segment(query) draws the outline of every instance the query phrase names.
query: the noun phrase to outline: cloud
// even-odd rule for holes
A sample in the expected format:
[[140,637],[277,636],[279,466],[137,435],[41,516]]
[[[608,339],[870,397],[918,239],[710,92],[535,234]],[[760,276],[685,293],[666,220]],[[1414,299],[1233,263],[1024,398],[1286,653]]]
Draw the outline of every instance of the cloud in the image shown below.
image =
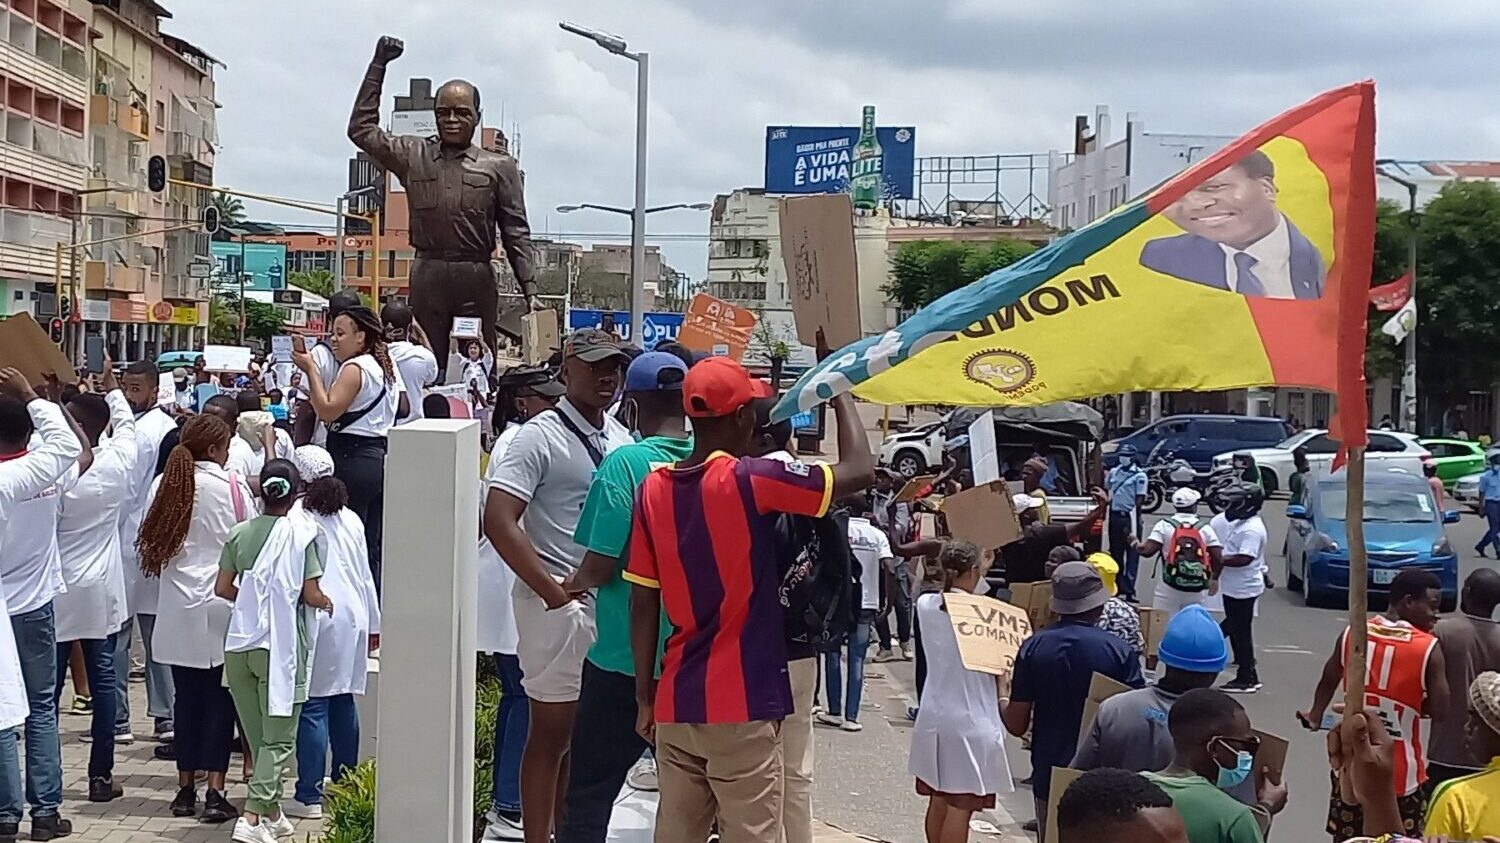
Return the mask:
[[[1438,0],[1423,6],[1374,0],[1353,7],[1314,0],[1272,0],[1247,6],[1151,0],[1125,4],[1080,0],[928,0],[923,3],[869,0],[856,5],[775,0],[706,4],[684,0],[476,2],[472,0],[177,0],[165,26],[228,63],[217,75],[221,142],[216,178],[244,189],[330,203],[345,187],[352,148],[344,133],[348,111],[377,37],[387,32],[404,38],[408,52],[389,71],[385,108],[410,76],[469,78],[483,89],[487,121],[518,137],[533,229],[569,235],[627,231],[626,220],[605,214],[557,215],[555,205],[584,202],[629,206],[633,197],[635,65],[557,28],[561,18],[617,33],[651,54],[648,203],[708,202],[714,194],[761,183],[766,124],[854,124],[863,104],[876,104],[882,123],[916,125],[919,156],[1030,153],[1071,146],[1072,117],[1107,102],[1117,116],[1138,111],[1151,130],[1235,134],[1325,88],[1370,76],[1379,82],[1381,154],[1393,157],[1487,158],[1500,144],[1500,95],[1476,69],[1490,65],[1500,6],[1478,0]],[[699,279],[705,274],[707,214],[676,211],[651,218],[648,231],[689,237],[658,237],[670,262]],[[308,221],[307,216],[251,203],[252,214],[269,220]]]

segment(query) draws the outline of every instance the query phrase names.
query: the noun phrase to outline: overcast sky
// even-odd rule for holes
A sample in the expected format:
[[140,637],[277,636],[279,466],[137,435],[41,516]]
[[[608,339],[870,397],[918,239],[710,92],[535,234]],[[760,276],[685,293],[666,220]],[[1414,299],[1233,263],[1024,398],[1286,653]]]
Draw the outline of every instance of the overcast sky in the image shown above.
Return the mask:
[[[1109,104],[1118,136],[1126,111],[1138,112],[1152,131],[1236,134],[1326,88],[1371,76],[1378,82],[1379,155],[1400,158],[1500,159],[1500,90],[1494,86],[1494,33],[1500,30],[1500,4],[1490,0],[1366,1],[1352,6],[1320,0],[1263,0],[1255,4],[1170,0],[864,0],[856,4],[793,0],[751,0],[735,3],[646,0],[163,0],[176,15],[162,27],[197,44],[228,65],[217,72],[221,143],[215,179],[233,187],[330,203],[345,188],[352,145],[344,135],[349,108],[379,34],[403,37],[407,53],[390,70],[383,109],[412,76],[469,78],[483,91],[486,121],[519,136],[532,229],[586,241],[585,233],[628,231],[625,218],[590,212],[557,215],[559,203],[631,204],[635,104],[634,65],[556,27],[561,18],[616,33],[651,55],[648,203],[701,202],[740,186],[760,186],[767,124],[856,124],[861,105],[875,104],[881,124],[917,126],[917,155],[1023,153],[1070,147],[1073,116]],[[705,276],[707,213],[680,211],[652,216],[650,228],[661,244],[669,260],[696,280]],[[322,221],[252,203],[252,217],[290,223]]]

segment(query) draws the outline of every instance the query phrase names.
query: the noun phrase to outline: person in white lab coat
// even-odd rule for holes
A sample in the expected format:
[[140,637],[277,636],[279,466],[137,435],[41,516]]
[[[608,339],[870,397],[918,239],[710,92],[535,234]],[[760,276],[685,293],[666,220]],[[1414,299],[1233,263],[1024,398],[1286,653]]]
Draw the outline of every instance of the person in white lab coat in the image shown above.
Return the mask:
[[[16,505],[53,487],[75,465],[83,447],[56,405],[40,400],[23,375],[13,368],[0,369],[0,521],[8,521],[14,514]],[[28,720],[32,708],[11,624],[0,624],[0,839],[18,836],[25,792],[17,748],[17,727]],[[40,815],[33,803],[32,839],[49,840],[71,833],[71,822],[59,816],[57,806]],[[59,753],[54,710],[52,752]],[[6,604],[4,589],[0,587],[0,607]],[[61,783],[59,774],[57,802],[61,802]]]
[[360,732],[355,696],[365,694],[368,671],[368,654],[379,647],[380,615],[378,600],[365,546],[363,525],[347,504],[347,491],[342,481],[332,476],[334,468],[331,456],[320,446],[309,445],[298,448],[294,459],[305,485],[293,513],[305,513],[317,526],[317,544],[323,568],[320,588],[338,609],[334,613],[318,615],[308,699],[301,712],[296,738],[297,780],[293,800],[284,803],[287,815],[315,820],[322,817],[322,787],[332,747],[332,780],[337,781],[358,763]]
[[[81,393],[68,402],[69,411],[83,431],[89,448],[79,460],[81,476],[63,496],[59,512],[57,540],[66,591],[55,597],[58,675],[55,698],[60,699],[63,688],[63,669],[74,641],[80,643],[93,695],[88,797],[95,802],[109,802],[123,793],[112,779],[117,709],[114,657],[118,635],[128,619],[118,524],[121,509],[131,494],[130,480],[138,457],[134,416],[106,360],[103,386],[107,393]],[[113,436],[101,445],[105,427],[113,427]]]
[[173,720],[174,692],[170,670],[155,661],[152,642],[158,599],[159,579],[145,577],[141,572],[136,547],[140,525],[148,504],[152,480],[159,472],[157,467],[159,452],[170,452],[171,444],[163,447],[169,438],[174,446],[179,432],[177,420],[158,404],[158,369],[151,361],[139,361],[127,367],[121,379],[122,391],[135,416],[136,463],[129,475],[129,492],[120,512],[120,549],[126,590],[128,621],[117,638],[114,659],[116,678],[116,741],[131,740],[128,683],[131,660],[130,653],[134,627],[138,627],[144,644],[147,706],[148,713],[154,720],[154,735],[164,745],[157,747],[158,757],[171,758],[171,743],[174,732]]
[[405,392],[398,409],[398,426],[424,418],[423,399],[426,388],[437,381],[439,374],[437,361],[427,337],[407,304],[393,301],[383,307],[380,314],[386,333],[390,356],[405,387]]
[[221,552],[233,526],[255,514],[251,496],[242,478],[232,477],[225,468],[232,431],[218,416],[202,414],[187,421],[163,471],[152,485],[149,508],[141,526],[137,545],[141,569],[148,577],[161,579],[161,588],[152,643],[157,661],[171,667],[176,695],[174,717],[179,790],[170,807],[174,816],[185,817],[198,814],[194,774],[201,770],[207,774],[207,791],[201,816],[204,822],[225,822],[239,815],[223,794],[236,715],[232,700],[223,683],[224,645],[232,605],[215,594]]

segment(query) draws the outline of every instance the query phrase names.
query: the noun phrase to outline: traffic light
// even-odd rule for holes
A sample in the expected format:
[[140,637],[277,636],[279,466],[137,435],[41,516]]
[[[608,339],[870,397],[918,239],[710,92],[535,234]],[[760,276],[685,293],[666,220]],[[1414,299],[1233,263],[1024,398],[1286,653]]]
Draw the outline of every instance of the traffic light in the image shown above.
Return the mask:
[[49,324],[49,335],[53,342],[60,345],[64,342],[64,322],[62,318],[53,318]]
[[205,233],[212,235],[219,231],[221,219],[219,209],[213,205],[209,205],[204,207],[202,215],[202,225]]
[[70,297],[66,295],[58,296],[58,309],[59,317],[65,322],[71,319],[72,313],[72,305]]
[[160,155],[153,155],[148,160],[148,186],[151,191],[157,193],[163,192],[167,188],[168,174],[167,163],[165,157]]

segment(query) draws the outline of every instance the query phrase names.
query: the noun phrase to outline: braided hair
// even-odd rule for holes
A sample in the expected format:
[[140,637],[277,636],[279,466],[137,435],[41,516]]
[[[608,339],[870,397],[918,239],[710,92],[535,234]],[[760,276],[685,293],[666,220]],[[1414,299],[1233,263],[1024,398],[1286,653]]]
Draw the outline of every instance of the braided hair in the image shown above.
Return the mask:
[[171,451],[165,465],[157,492],[141,525],[136,544],[142,571],[149,576],[160,576],[165,564],[182,549],[192,519],[196,492],[194,462],[207,459],[210,451],[217,447],[226,449],[232,434],[228,424],[212,414],[198,414],[183,424],[179,442]]
[[360,352],[370,354],[381,367],[387,383],[393,383],[395,379],[395,371],[386,341],[384,327],[380,319],[371,308],[362,305],[345,310],[338,315],[354,323],[354,327],[364,335],[364,346]]
[[970,571],[980,567],[983,553],[975,543],[962,540],[947,540],[943,545],[937,557],[937,563],[942,575],[943,588],[945,592],[952,590],[955,581]]

